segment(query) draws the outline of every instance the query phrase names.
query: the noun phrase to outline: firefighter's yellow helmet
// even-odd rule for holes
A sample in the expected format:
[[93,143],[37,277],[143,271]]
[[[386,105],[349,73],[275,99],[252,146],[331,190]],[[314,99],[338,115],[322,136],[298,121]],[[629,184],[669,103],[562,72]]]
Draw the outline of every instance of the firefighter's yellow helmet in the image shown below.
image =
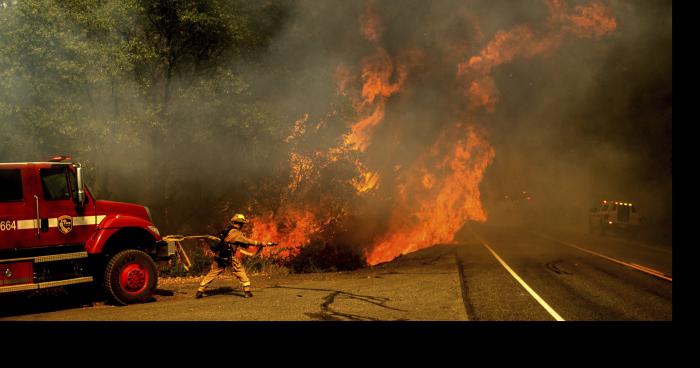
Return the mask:
[[230,220],[230,222],[235,223],[239,223],[243,224],[247,223],[247,220],[243,214],[235,214]]

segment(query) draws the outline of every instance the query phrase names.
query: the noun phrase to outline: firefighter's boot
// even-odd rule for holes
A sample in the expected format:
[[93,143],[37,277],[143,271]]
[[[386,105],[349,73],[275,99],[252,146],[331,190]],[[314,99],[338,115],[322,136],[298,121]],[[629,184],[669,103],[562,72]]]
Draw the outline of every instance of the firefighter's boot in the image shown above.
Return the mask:
[[196,299],[200,299],[204,296],[204,292],[198,290],[196,293],[195,297]]
[[244,296],[245,298],[249,298],[253,297],[253,295],[252,291],[248,288],[244,288]]

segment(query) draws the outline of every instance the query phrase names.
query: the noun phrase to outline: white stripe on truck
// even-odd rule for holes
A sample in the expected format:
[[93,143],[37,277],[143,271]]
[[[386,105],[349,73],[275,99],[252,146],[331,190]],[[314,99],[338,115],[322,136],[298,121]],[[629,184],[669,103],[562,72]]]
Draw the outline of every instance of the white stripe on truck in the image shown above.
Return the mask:
[[[73,222],[73,226],[77,226],[94,225],[99,224],[107,215],[100,215],[98,216],[92,216],[72,217]],[[35,229],[39,227],[36,219],[32,219],[28,220],[17,220],[17,229],[20,230],[31,229]],[[49,218],[48,221],[49,228],[56,228],[58,225],[58,218]]]

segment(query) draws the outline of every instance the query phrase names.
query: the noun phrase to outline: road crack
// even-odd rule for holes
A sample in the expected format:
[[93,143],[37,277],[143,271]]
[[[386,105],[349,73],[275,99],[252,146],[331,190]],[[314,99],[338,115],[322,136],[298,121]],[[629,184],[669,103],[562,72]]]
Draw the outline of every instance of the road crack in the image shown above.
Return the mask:
[[[293,289],[296,290],[315,291],[330,292],[324,299],[323,303],[320,304],[320,313],[306,313],[306,315],[316,319],[330,321],[341,321],[345,320],[360,321],[378,321],[383,319],[342,312],[330,306],[341,298],[356,300],[374,305],[386,309],[402,312],[408,311],[392,307],[385,305],[392,300],[385,297],[378,297],[367,295],[356,294],[339,290],[304,288],[299,288],[276,285],[271,288]],[[406,320],[404,319],[396,319],[399,320]]]

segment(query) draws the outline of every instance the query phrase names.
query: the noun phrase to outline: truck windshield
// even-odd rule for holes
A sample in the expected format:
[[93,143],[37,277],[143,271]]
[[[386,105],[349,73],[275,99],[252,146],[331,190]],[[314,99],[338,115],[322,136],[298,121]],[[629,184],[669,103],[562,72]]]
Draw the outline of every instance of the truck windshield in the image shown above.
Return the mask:
[[621,222],[629,221],[630,211],[630,206],[624,206],[622,205],[618,207],[618,221],[623,221]]

